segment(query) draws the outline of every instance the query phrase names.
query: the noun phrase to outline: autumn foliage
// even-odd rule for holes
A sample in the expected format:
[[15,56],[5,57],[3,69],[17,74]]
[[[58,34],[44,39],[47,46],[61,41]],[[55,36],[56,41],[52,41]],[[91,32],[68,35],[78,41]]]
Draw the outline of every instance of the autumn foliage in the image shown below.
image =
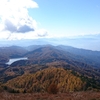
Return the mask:
[[54,94],[56,94],[58,92],[58,88],[59,88],[59,92],[77,91],[82,90],[83,86],[84,84],[85,86],[84,82],[82,82],[80,78],[75,76],[70,72],[72,71],[67,70],[62,69],[64,68],[58,68],[50,67],[52,68],[48,68],[37,72],[33,74],[26,74],[13,79],[7,82],[5,85],[7,88],[8,89],[15,91],[15,92],[18,91],[22,93],[23,92],[48,92]]

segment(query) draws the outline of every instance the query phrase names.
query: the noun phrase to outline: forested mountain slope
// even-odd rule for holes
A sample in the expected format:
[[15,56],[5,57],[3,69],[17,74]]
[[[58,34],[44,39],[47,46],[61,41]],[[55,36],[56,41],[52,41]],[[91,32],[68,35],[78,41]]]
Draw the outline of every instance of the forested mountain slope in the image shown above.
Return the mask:
[[67,70],[62,69],[64,68],[58,68],[50,67],[52,68],[48,68],[37,72],[33,74],[26,74],[19,77],[13,79],[7,82],[5,85],[7,87],[8,91],[12,91],[11,90],[19,92],[44,92],[42,91],[47,92],[50,85],[53,84],[57,85],[57,87],[59,90],[57,91],[61,92],[74,91],[78,91],[83,89],[84,87],[85,89],[85,82],[82,81],[79,77],[75,76],[70,72],[72,71]]

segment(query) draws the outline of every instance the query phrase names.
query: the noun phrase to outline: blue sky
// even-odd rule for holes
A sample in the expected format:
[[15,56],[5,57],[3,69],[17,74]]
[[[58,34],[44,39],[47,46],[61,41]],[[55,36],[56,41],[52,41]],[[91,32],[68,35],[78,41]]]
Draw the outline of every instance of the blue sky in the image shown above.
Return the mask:
[[75,36],[80,35],[95,34],[99,34],[100,32],[100,0],[61,0],[35,0],[39,6],[39,8],[37,9],[33,9],[29,10],[29,15],[33,17],[38,23],[39,28],[44,28],[48,31],[49,35],[54,36]]

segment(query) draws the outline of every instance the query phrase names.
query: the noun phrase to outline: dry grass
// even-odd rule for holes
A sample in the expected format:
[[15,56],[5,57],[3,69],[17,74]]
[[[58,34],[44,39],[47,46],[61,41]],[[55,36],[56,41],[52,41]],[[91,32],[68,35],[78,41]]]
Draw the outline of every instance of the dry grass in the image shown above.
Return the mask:
[[40,93],[32,93],[20,94],[22,93],[16,94],[11,93],[3,92],[1,93],[0,94],[0,100],[100,100],[100,92],[79,92],[65,93],[60,93],[53,95],[54,94]]

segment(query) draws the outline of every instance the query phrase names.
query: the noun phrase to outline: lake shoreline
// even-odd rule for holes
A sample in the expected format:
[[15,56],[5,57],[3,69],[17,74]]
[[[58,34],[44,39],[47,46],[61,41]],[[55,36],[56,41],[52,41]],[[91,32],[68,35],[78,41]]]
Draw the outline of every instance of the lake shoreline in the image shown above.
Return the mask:
[[11,65],[13,63],[17,61],[24,60],[28,60],[28,58],[26,57],[23,57],[19,58],[10,58],[8,62],[4,64]]

